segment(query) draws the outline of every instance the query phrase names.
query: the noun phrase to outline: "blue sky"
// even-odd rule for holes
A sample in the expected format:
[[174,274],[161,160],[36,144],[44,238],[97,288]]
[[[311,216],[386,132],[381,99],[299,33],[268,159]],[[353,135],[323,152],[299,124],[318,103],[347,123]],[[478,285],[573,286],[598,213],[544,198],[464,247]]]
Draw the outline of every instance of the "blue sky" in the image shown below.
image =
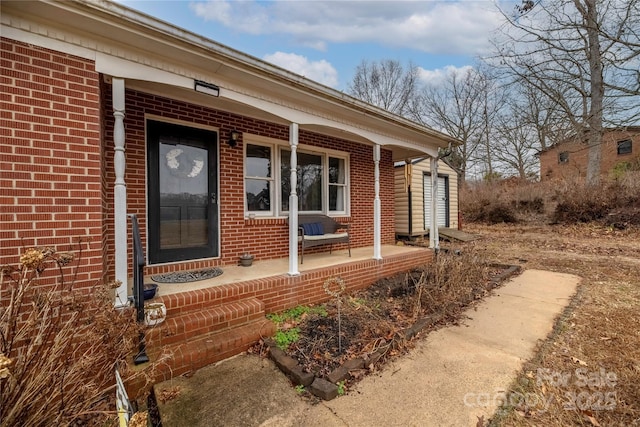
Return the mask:
[[419,67],[424,80],[439,79],[446,70],[464,68],[472,65],[474,56],[486,54],[490,46],[489,40],[502,19],[495,3],[489,0],[398,1],[288,0],[284,1],[164,0],[119,0],[122,4],[206,37],[235,49],[277,65],[339,90],[346,90],[357,66],[363,60],[372,61],[395,59],[406,65],[410,62]]

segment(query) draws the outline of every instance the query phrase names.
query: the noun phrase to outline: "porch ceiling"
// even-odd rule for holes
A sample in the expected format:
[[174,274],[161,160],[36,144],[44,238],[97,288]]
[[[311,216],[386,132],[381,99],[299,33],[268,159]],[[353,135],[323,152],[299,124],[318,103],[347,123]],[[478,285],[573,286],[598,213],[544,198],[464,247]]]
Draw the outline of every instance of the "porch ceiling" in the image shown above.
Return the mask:
[[[190,90],[176,86],[159,84],[147,81],[135,80],[127,80],[127,87],[148,93],[175,99],[194,104],[213,108],[248,117],[288,126],[290,122],[279,116],[268,111],[221,97],[213,97]],[[299,129],[371,146],[372,141],[364,137],[341,128],[316,124],[300,124]],[[392,151],[393,162],[424,157],[426,153],[422,151],[401,146],[391,145],[385,145],[384,148]]]

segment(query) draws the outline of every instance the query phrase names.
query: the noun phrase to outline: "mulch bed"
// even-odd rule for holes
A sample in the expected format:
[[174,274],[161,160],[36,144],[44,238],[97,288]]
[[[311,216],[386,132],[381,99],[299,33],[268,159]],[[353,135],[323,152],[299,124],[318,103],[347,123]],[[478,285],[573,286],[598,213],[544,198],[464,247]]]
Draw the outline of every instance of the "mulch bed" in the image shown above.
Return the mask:
[[[335,397],[336,393],[326,393],[328,385],[339,383],[341,392],[368,373],[376,370],[388,359],[404,353],[411,348],[415,337],[445,325],[454,324],[461,318],[465,309],[486,296],[509,277],[520,272],[520,266],[486,264],[475,272],[481,276],[471,283],[453,284],[440,281],[434,281],[429,270],[419,269],[381,280],[369,287],[349,295],[341,295],[340,302],[335,298],[323,305],[328,315],[307,313],[295,320],[287,321],[280,325],[280,329],[299,328],[299,340],[282,352],[273,341],[265,341],[273,359],[294,384],[301,384],[314,394],[325,399]],[[323,382],[318,392],[315,379]],[[455,277],[449,281],[456,282]],[[312,381],[314,386],[308,387]]]

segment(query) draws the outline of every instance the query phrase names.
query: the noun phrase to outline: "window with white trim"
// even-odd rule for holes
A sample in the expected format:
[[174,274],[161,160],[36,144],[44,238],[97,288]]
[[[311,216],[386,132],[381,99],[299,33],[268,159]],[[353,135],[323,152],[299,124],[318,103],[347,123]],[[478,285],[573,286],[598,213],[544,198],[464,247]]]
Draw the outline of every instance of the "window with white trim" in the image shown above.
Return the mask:
[[328,162],[328,210],[331,212],[342,213],[346,213],[346,197],[347,193],[346,174],[346,159],[335,157],[329,157]]
[[245,211],[259,215],[273,216],[274,182],[273,159],[273,150],[272,146],[247,144],[245,154]]
[[[347,214],[348,196],[348,158],[334,153],[326,153],[308,152],[298,149],[297,154],[297,162],[298,166],[297,177],[298,211],[307,213],[320,212],[330,215]],[[281,212],[289,212],[290,176],[290,150],[283,148],[281,152]]]
[[[316,151],[314,146],[313,151],[302,148],[297,148],[297,180],[298,210],[305,213],[323,213],[329,215],[348,215],[349,195],[349,158],[347,154],[331,151]],[[289,209],[290,181],[290,162],[291,152],[288,146],[247,143],[245,158],[245,210],[248,215],[263,216],[275,216],[288,213]]]

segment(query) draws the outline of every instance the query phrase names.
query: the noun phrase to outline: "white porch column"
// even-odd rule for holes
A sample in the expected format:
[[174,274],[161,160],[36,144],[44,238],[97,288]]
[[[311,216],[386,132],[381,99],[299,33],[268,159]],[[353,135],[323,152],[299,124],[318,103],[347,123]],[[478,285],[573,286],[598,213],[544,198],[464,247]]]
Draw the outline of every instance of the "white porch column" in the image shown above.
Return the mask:
[[382,259],[381,252],[381,203],[379,194],[380,190],[379,176],[380,146],[379,144],[374,144],[373,156],[374,164],[374,186],[375,190],[374,207],[374,252],[373,259],[379,260]]
[[114,165],[115,173],[114,196],[115,264],[115,278],[122,283],[116,290],[115,301],[115,306],[125,306],[127,302],[128,291],[127,256],[127,217],[126,186],[124,178],[125,172],[125,131],[124,127],[125,105],[125,81],[121,78],[112,78],[112,89],[114,124]]
[[289,210],[289,275],[299,275],[298,266],[298,206],[297,183],[297,156],[298,134],[298,123],[291,123],[289,140],[291,152],[290,163],[290,181]]
[[429,234],[430,240],[430,248],[437,249],[439,248],[439,241],[437,213],[438,187],[438,161],[437,157],[430,157],[431,183],[431,204],[430,208],[431,212],[430,219],[431,217]]

